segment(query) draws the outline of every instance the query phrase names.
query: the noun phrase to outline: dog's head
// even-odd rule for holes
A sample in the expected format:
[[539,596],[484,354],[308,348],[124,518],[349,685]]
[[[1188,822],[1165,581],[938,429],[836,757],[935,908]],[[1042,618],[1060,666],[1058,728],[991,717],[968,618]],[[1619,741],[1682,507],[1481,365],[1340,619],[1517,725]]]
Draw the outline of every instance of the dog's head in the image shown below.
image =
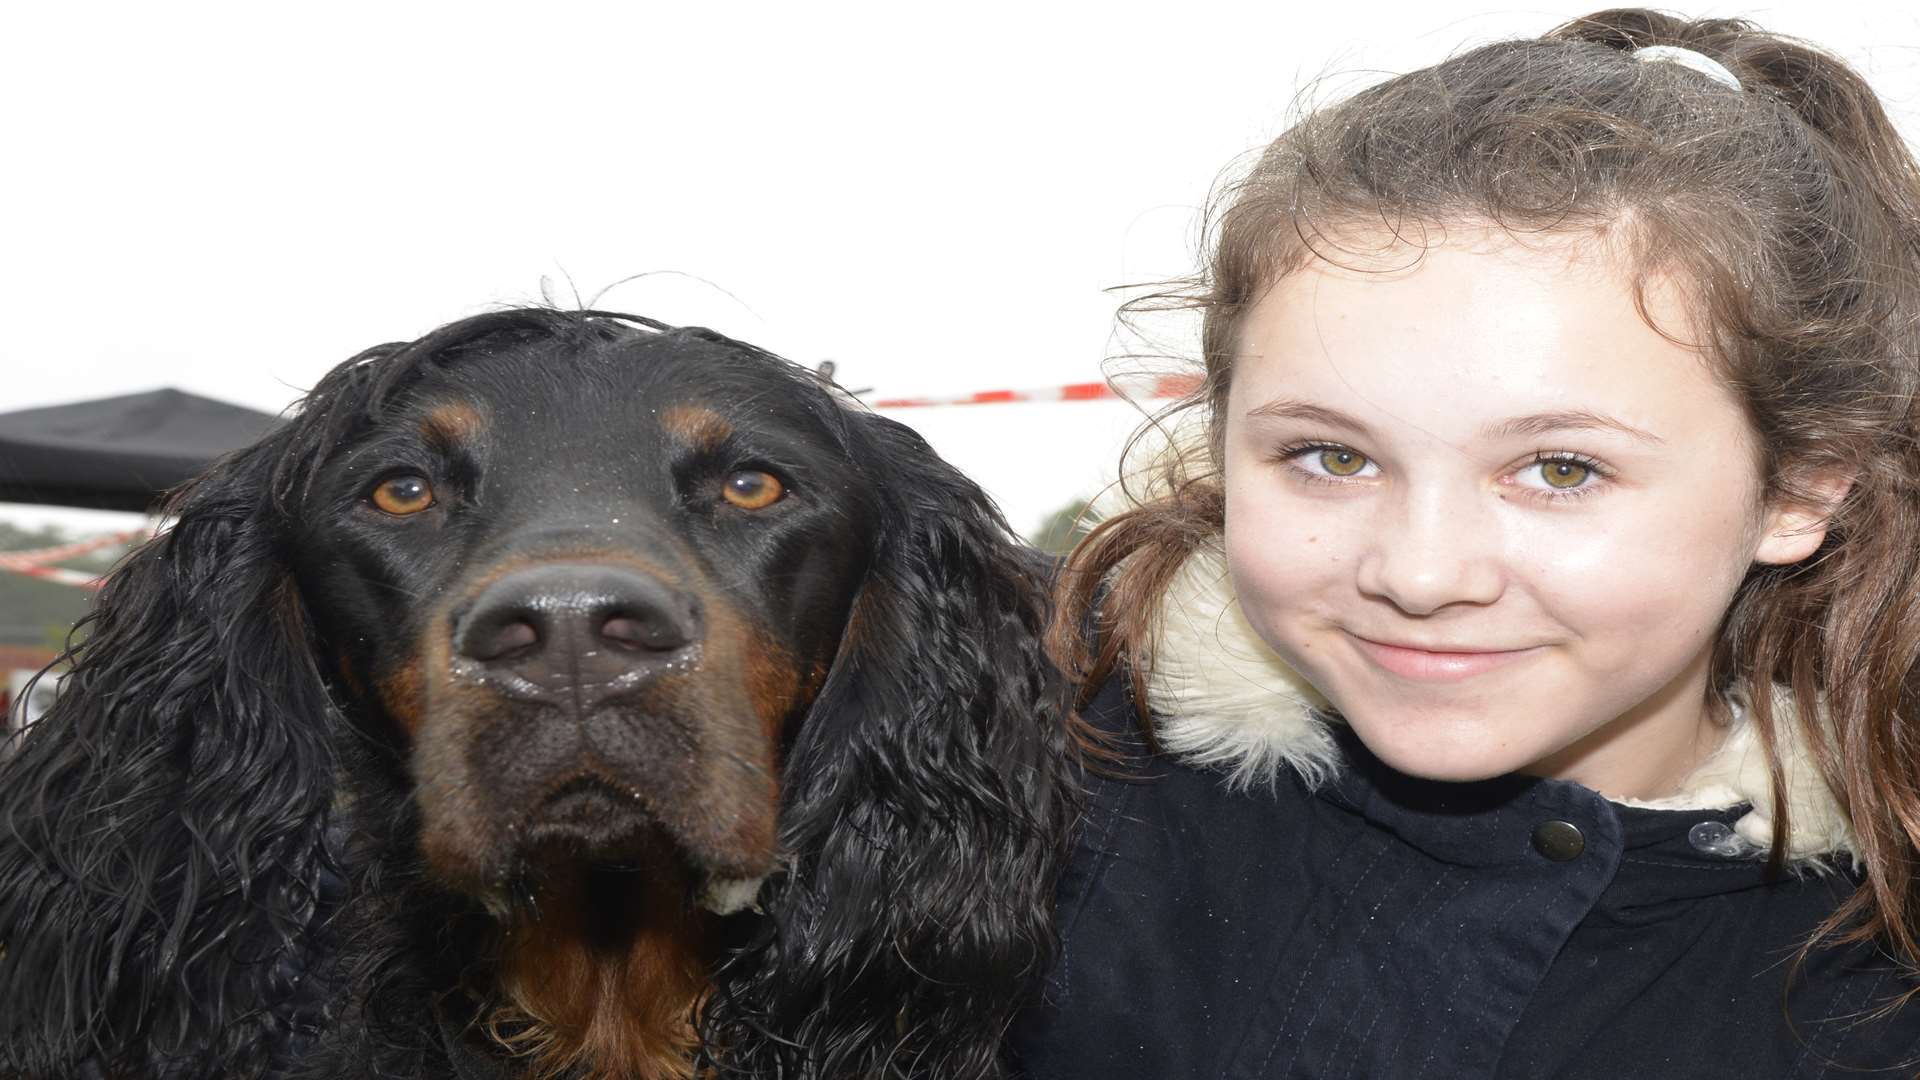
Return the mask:
[[432,920],[366,945],[312,934],[330,914],[321,887],[338,858],[329,823],[353,820],[357,869],[370,841],[388,870],[356,874],[340,926],[399,923],[423,879],[524,925],[553,913],[533,900],[541,884],[585,868],[654,883],[647,910],[599,905],[602,926],[744,903],[767,875],[752,929],[704,971],[701,1028],[720,1063],[767,1075],[869,1075],[914,1065],[940,1076],[992,1075],[999,1033],[1051,953],[1051,888],[1073,806],[1057,675],[1040,652],[1044,586],[984,495],[906,428],[860,409],[812,373],[724,336],[601,313],[521,310],[476,317],[354,358],[328,375],[277,433],[224,461],[174,499],[175,525],[112,575],[71,658],[67,692],[0,775],[0,1073],[68,1075],[84,1060],[139,1075],[163,1058],[210,1075],[246,1075],[283,1044],[290,978],[318,949],[354,949],[360,1008],[382,1023],[434,1027],[438,986],[397,952],[450,946]]
[[360,715],[375,716],[409,756],[421,815],[420,842],[434,874],[466,892],[500,901],[516,880],[556,860],[635,864],[672,854],[713,885],[761,879],[775,866],[782,747],[823,687],[886,526],[902,524],[896,492],[859,417],[813,374],[703,330],[656,331],[606,319],[517,312],[364,360],[321,394],[360,392],[340,435],[301,482],[292,561],[325,647]]

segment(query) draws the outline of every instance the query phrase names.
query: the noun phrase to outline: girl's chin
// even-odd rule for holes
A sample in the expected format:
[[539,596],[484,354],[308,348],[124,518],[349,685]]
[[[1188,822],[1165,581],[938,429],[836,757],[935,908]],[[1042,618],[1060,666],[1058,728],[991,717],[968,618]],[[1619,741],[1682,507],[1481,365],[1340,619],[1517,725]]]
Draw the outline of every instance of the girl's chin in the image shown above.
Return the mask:
[[1374,726],[1349,717],[1347,721],[1371,753],[1394,770],[1408,776],[1435,781],[1466,783],[1524,771],[1539,756],[1509,745],[1487,732],[1484,724],[1470,724],[1472,730],[1452,732],[1437,729],[1443,725],[1422,725],[1419,731],[1393,725]]

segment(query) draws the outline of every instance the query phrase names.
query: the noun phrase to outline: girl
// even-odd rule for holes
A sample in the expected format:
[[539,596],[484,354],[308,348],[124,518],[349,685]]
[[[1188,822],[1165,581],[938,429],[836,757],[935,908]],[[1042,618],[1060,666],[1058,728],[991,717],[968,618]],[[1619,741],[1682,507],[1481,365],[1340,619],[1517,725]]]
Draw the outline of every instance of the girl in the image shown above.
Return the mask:
[[1837,60],[1741,22],[1608,10],[1531,39],[1481,47],[1316,112],[1281,137],[1227,196],[1208,235],[1207,264],[1181,297],[1203,311],[1204,437],[1177,444],[1138,505],[1103,524],[1069,559],[1056,635],[1060,653],[1084,681],[1082,714],[1117,766],[1096,778],[1059,909],[1065,952],[1014,1044],[1032,1077],[1742,1077],[1912,1075],[1920,1065],[1920,981],[1920,610],[1920,431],[1920,175],[1867,85]]

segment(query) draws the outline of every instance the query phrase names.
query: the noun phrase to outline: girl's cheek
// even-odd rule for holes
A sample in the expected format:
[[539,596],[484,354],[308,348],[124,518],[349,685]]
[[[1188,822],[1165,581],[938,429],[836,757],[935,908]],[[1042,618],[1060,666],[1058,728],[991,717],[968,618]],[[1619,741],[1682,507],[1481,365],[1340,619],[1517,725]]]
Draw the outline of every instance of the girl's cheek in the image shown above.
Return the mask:
[[1516,514],[1505,519],[1508,572],[1540,603],[1569,621],[1608,626],[1613,619],[1630,619],[1643,624],[1667,620],[1696,603],[1718,603],[1736,588],[1748,564],[1742,522],[1697,499],[1649,497],[1634,495],[1599,504],[1590,512]]
[[1368,531],[1369,514],[1365,501],[1304,497],[1280,483],[1236,485],[1230,476],[1226,512],[1226,546],[1238,587],[1258,603],[1283,604],[1296,601],[1305,593],[1350,570]]
[[1628,538],[1634,530],[1604,514],[1547,513],[1524,511],[1502,515],[1506,557],[1515,570],[1536,581],[1574,587],[1588,582],[1607,582],[1626,561],[1638,556]]

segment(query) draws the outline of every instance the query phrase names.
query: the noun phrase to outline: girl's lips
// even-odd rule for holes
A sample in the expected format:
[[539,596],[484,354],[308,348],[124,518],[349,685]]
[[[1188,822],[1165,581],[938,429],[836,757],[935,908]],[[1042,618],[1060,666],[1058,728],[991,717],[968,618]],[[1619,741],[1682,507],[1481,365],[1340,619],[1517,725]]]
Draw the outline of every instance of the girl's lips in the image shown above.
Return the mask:
[[1375,641],[1349,634],[1364,655],[1382,669],[1404,678],[1440,682],[1465,680],[1505,666],[1540,651],[1535,647],[1514,650],[1436,651]]

